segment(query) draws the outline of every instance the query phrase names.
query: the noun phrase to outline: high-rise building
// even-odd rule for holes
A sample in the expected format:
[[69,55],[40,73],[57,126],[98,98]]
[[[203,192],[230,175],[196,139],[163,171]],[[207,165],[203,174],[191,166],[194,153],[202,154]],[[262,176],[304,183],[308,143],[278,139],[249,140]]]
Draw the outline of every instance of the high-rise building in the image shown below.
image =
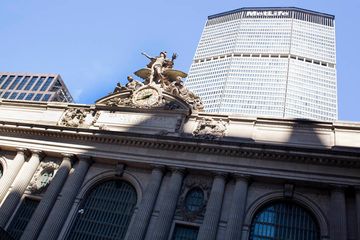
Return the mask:
[[59,74],[37,74],[0,72],[0,98],[4,99],[40,101],[48,102],[52,101],[63,102],[73,102],[73,99],[64,82]]
[[337,120],[337,92],[335,36],[335,19],[332,15],[296,8],[242,8],[236,10],[209,16],[204,29],[192,63],[186,85],[201,97],[205,107],[205,111],[217,113],[221,112],[293,118],[305,118],[323,120]]

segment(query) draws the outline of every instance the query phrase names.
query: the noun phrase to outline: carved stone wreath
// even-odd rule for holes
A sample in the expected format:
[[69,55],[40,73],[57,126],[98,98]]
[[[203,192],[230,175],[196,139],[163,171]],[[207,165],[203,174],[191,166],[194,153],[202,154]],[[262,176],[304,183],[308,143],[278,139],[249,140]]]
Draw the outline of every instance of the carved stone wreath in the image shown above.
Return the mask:
[[[55,174],[57,169],[59,168],[59,164],[56,163],[51,161],[48,162],[41,162],[36,171],[30,183],[27,188],[32,194],[38,194],[43,192],[47,187],[49,185]],[[52,173],[52,175],[53,176],[49,177],[48,182],[44,185],[43,185],[39,182],[41,179],[42,174],[44,174],[45,173]]]
[[206,118],[201,119],[196,128],[193,132],[193,136],[203,139],[212,140],[219,139],[225,136],[226,129],[227,127],[227,123],[221,119],[217,121],[212,118],[208,117],[204,117]]
[[[176,211],[176,215],[182,217],[184,221],[195,221],[196,219],[203,218],[205,213],[206,207],[207,202],[210,196],[211,184],[209,180],[203,177],[197,177],[193,176],[193,177],[190,176],[185,179],[178,202],[177,210]],[[189,192],[194,189],[201,189],[203,192],[204,200],[202,206],[200,207],[198,211],[189,211],[186,206],[186,198]]]

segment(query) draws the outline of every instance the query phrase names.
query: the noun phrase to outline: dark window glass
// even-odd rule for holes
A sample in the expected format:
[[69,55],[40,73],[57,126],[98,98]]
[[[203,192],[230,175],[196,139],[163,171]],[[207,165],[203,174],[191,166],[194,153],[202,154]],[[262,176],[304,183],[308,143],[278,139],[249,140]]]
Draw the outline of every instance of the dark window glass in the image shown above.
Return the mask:
[[17,92],[14,92],[10,95],[9,99],[15,99],[17,97],[18,93]]
[[33,93],[30,93],[26,96],[25,100],[31,100],[33,98],[34,94]]
[[192,212],[196,212],[200,211],[203,206],[204,202],[204,194],[202,190],[203,189],[201,189],[197,187],[190,190],[187,194],[185,200],[185,206],[187,211]]
[[37,94],[34,99],[34,101],[39,101],[43,95],[44,94]]
[[20,83],[17,87],[16,89],[19,90],[21,90],[28,81],[30,77],[31,76],[25,76],[25,77]]
[[252,222],[250,236],[250,240],[266,239],[269,240],[285,240],[289,239],[294,240],[319,240],[319,228],[312,214],[302,207],[291,202],[284,201],[278,202],[269,205],[260,210],[255,216]]
[[52,94],[45,94],[42,100],[43,101],[48,101],[51,95]]
[[38,204],[38,200],[31,199],[27,198],[25,198],[22,202],[15,215],[8,229],[9,234],[15,239],[20,239],[21,236],[26,227],[26,226],[35,210]]
[[13,80],[13,82],[9,88],[10,89],[14,89],[15,87],[19,82],[23,76],[18,76],[15,80],[14,82]]
[[4,89],[6,89],[11,82],[12,82],[15,76],[10,76],[5,82],[2,86],[1,88]]
[[2,97],[2,98],[7,99],[10,94],[10,92],[5,92],[3,96]]
[[2,75],[0,79],[0,86],[2,84],[5,79],[6,79],[7,75]]
[[82,209],[80,209],[71,231],[67,239],[108,239],[106,240],[124,239],[127,229],[134,211],[137,200],[137,195],[135,190],[131,185],[126,182],[118,180],[112,180],[103,183],[94,188],[82,204]]
[[25,90],[30,90],[33,85],[38,77],[35,76],[34,78],[33,76],[25,88]]
[[0,166],[0,179],[3,175],[3,167],[1,163]]
[[32,90],[35,91],[37,91],[44,81],[45,79],[45,77],[39,77],[41,78],[37,81]]
[[172,240],[195,240],[197,239],[198,231],[198,227],[181,225],[176,224],[173,235]]
[[52,82],[54,78],[55,77],[49,77],[45,82],[43,86],[42,86],[40,90],[42,91],[46,91],[49,86]]
[[20,93],[17,99],[19,100],[23,100],[26,94],[27,93]]

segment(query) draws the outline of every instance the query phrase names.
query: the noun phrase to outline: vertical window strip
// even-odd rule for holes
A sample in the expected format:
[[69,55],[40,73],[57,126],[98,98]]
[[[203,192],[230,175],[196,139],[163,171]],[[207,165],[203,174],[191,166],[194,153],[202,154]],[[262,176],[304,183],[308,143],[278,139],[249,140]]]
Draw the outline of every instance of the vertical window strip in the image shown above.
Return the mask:
[[1,87],[2,89],[6,89],[8,86],[13,80],[15,76],[10,76]]
[[19,82],[22,78],[24,76],[18,76],[13,82],[9,88],[10,89],[14,89],[15,87]]
[[41,87],[40,91],[46,91],[49,86],[52,82],[54,78],[55,77],[48,77],[48,78],[45,82],[43,86]]
[[45,77],[39,77],[41,78],[37,81],[32,90],[35,91],[37,91],[44,81],[45,79]]
[[38,77],[37,76],[33,76],[35,77],[32,77],[28,84],[26,85],[25,90],[30,90],[33,85]]

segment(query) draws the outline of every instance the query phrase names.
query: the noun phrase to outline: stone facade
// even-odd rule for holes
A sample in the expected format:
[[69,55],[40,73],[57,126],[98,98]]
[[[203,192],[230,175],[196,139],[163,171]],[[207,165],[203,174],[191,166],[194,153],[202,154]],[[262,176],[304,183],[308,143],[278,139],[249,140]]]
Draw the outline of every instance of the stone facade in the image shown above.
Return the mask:
[[[106,99],[93,105],[85,105],[66,103],[28,103],[6,100],[0,101],[0,162],[3,172],[0,182],[0,226],[10,232],[18,210],[25,199],[36,199],[42,207],[33,212],[21,239],[68,239],[77,217],[85,211],[83,205],[94,187],[107,180],[120,179],[130,184],[136,191],[136,205],[127,229],[125,239],[172,239],[177,226],[189,226],[198,231],[197,239],[249,239],[251,234],[251,224],[257,212],[269,203],[284,200],[298,204],[313,215],[320,232],[319,239],[360,239],[360,124],[347,122],[322,122],[269,118],[253,118],[241,116],[215,115],[198,112],[186,107],[186,102],[173,97],[177,108],[172,109],[160,108],[139,108],[132,106],[118,106],[105,104]],[[186,205],[188,193],[194,189],[204,197],[203,203],[197,208],[189,209]],[[51,169],[51,175],[41,176],[43,169]],[[170,99],[170,95],[164,94],[164,99]]]

